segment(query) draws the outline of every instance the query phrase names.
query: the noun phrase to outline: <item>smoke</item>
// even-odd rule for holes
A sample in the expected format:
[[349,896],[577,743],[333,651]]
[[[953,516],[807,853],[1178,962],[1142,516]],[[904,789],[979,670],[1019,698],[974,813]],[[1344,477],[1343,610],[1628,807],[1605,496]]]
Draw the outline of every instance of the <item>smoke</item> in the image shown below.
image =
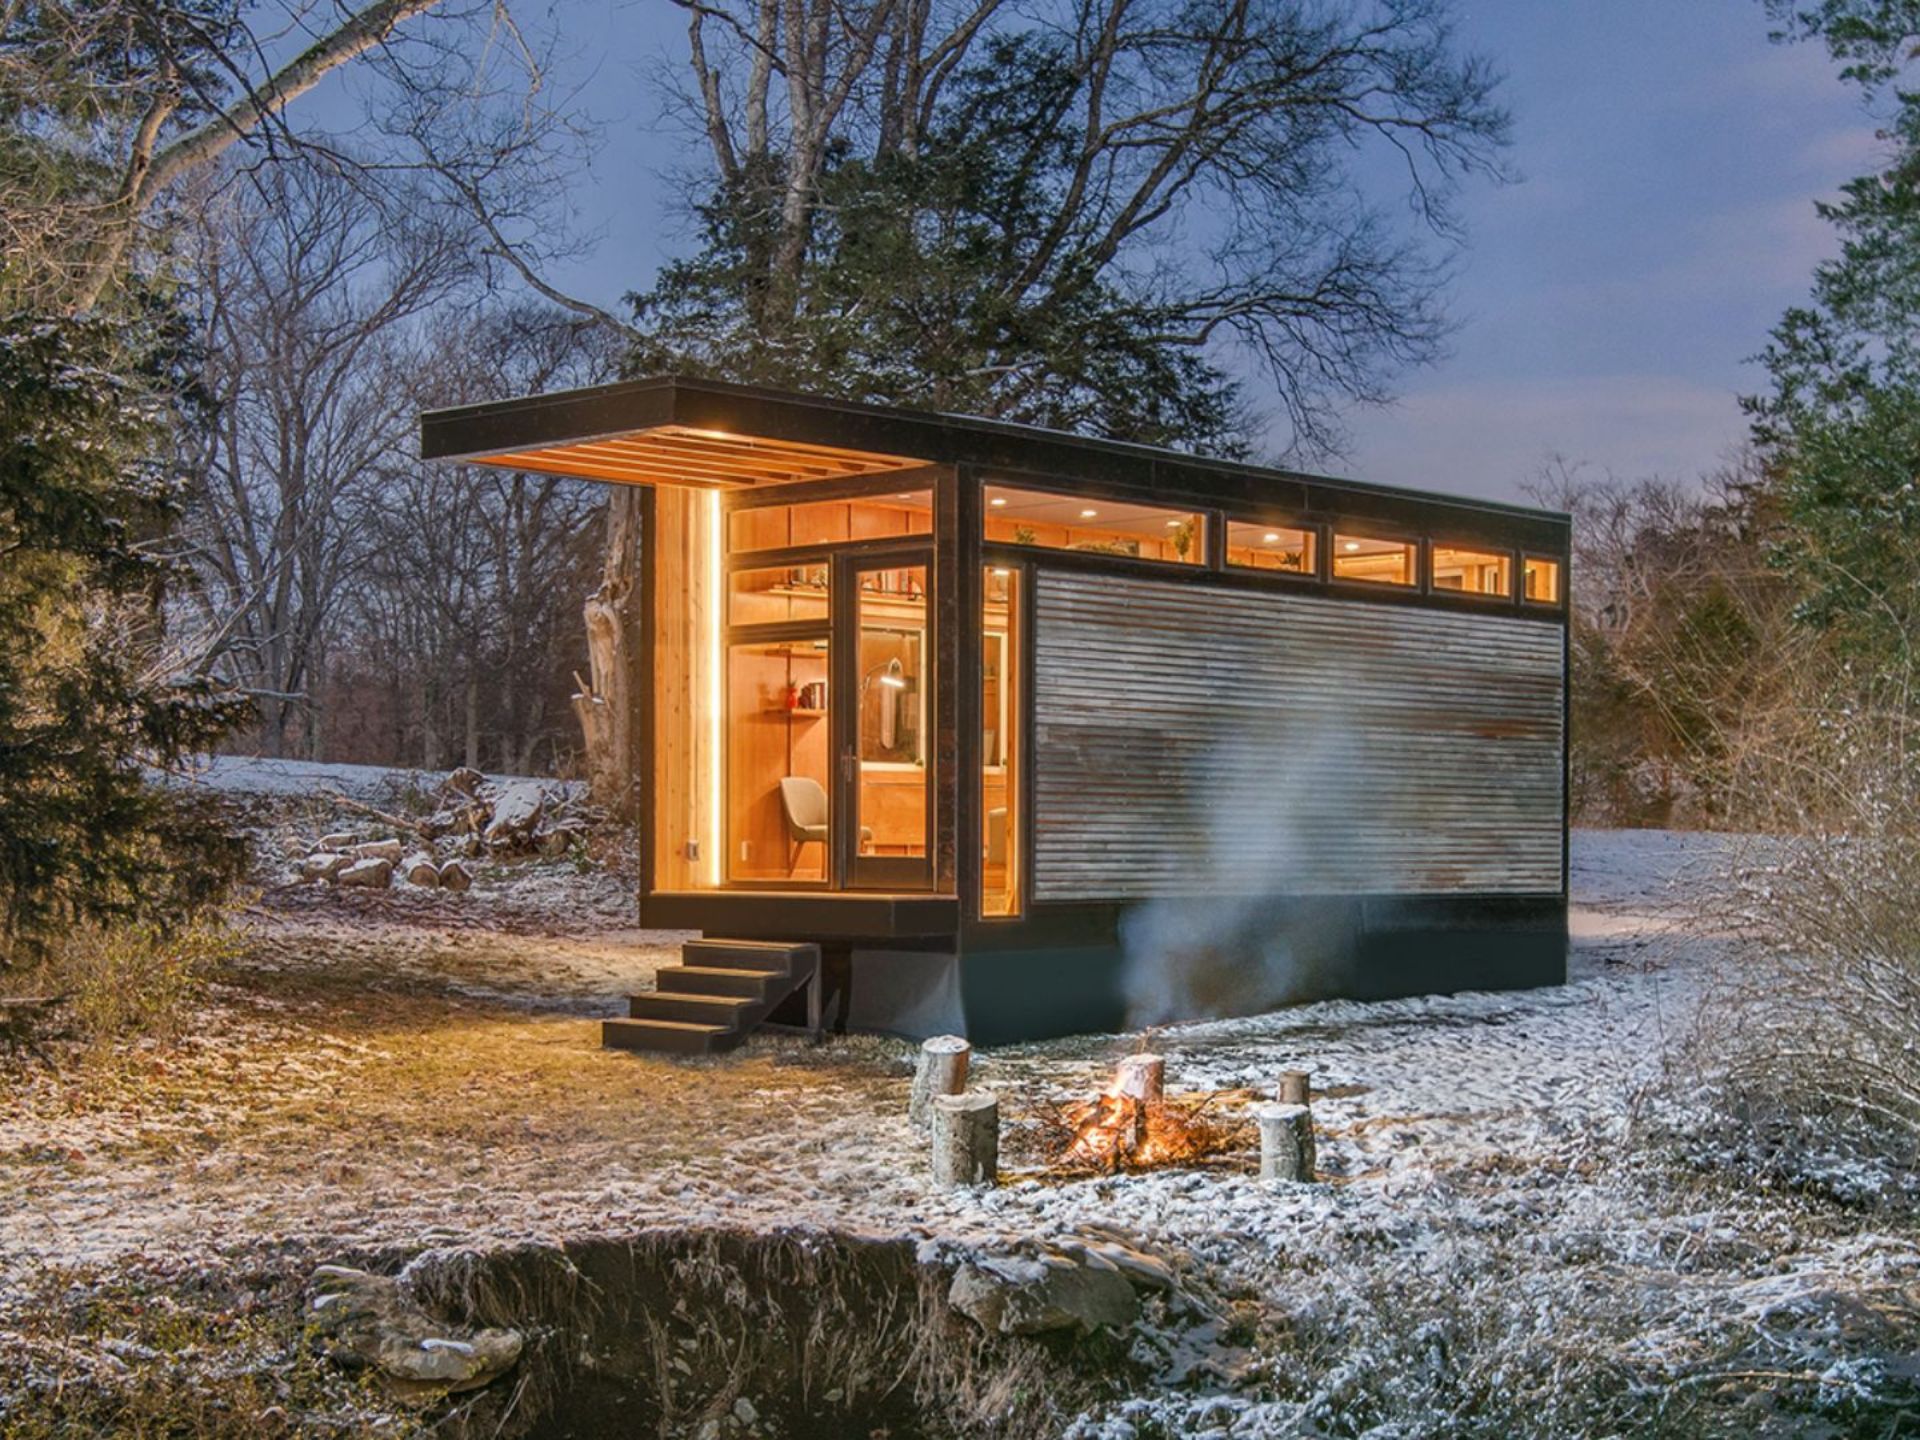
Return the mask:
[[1216,731],[1231,731],[1192,766],[1188,806],[1168,827],[1167,843],[1183,851],[1178,898],[1151,899],[1124,915],[1119,931],[1124,957],[1122,981],[1130,1026],[1255,1013],[1322,992],[1352,957],[1355,904],[1340,897],[1369,866],[1357,828],[1342,821],[1342,806],[1392,804],[1392,798],[1341,793],[1356,777],[1369,773],[1359,733],[1332,721],[1303,736],[1297,712],[1286,725],[1276,716],[1223,715]]

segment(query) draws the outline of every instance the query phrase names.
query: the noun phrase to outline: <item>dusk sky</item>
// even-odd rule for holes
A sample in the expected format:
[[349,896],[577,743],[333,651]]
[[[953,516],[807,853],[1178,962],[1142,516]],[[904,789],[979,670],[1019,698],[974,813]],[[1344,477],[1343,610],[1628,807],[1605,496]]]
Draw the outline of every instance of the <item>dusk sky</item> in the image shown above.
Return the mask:
[[[1458,9],[1463,41],[1503,66],[1514,120],[1513,185],[1471,184],[1462,202],[1471,237],[1450,300],[1459,329],[1444,363],[1402,376],[1397,405],[1350,415],[1351,451],[1314,468],[1374,480],[1507,498],[1554,453],[1619,475],[1691,477],[1713,466],[1745,433],[1735,397],[1763,381],[1751,359],[1784,308],[1805,296],[1812,266],[1833,247],[1813,205],[1872,162],[1873,124],[1817,46],[1771,45],[1759,0],[1615,0],[1589,5],[1489,0]],[[595,115],[617,123],[578,199],[581,224],[601,237],[591,253],[556,277],[578,292],[611,306],[692,239],[668,205],[667,170],[698,155],[697,138],[663,111],[662,64],[677,74],[685,59],[685,14],[661,0],[598,10],[598,31],[570,26],[581,47],[580,69]]]

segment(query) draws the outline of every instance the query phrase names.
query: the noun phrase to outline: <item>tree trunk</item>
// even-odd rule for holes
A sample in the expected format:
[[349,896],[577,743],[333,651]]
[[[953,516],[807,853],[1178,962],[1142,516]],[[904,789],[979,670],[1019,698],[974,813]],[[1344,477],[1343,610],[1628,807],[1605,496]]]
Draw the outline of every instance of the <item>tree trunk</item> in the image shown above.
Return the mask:
[[1253,1112],[1260,1134],[1260,1179],[1308,1183],[1314,1179],[1315,1151],[1310,1112],[1306,1105],[1267,1103],[1255,1107]]
[[997,1184],[998,1128],[997,1097],[980,1092],[968,1092],[958,1095],[940,1095],[932,1101],[932,1176],[937,1189],[991,1185]]
[[910,1094],[909,1118],[915,1129],[930,1128],[932,1099],[936,1096],[965,1093],[972,1046],[964,1038],[951,1035],[931,1037],[922,1044]]
[[633,813],[635,781],[632,750],[633,697],[630,619],[637,573],[641,493],[637,487],[614,487],[608,502],[606,544],[602,583],[583,607],[589,658],[589,674],[572,700],[582,728],[589,784],[594,802],[624,816]]
[[467,675],[465,698],[465,733],[464,764],[471,769],[480,769],[480,690],[477,668],[470,666]]

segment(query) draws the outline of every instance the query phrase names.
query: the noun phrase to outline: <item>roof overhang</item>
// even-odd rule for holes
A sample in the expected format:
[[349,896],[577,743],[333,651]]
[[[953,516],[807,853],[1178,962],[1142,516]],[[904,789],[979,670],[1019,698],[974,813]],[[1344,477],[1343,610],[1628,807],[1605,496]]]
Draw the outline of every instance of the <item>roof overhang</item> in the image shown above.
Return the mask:
[[753,396],[661,379],[429,412],[422,417],[422,456],[427,458],[623,483],[722,489],[891,473],[926,466],[924,458],[803,438]]
[[1570,517],[1528,506],[1306,474],[1006,422],[789,393],[724,382],[668,376],[536,395],[428,412],[421,417],[421,457],[625,483],[732,489],[807,480],[894,474],[937,466],[962,467],[977,478],[1012,484],[1069,480],[1098,486],[1100,493],[1140,503],[1226,505],[1245,513],[1318,515],[1424,529],[1436,535],[1497,536],[1547,554],[1565,554],[1570,544]]

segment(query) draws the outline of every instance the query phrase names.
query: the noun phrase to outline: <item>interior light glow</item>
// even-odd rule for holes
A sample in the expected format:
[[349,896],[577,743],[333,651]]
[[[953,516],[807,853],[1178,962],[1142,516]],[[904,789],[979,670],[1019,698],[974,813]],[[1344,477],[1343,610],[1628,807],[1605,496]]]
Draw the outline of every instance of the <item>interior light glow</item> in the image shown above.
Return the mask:
[[1095,518],[1098,513],[1096,509],[1090,508],[1083,508],[1080,512],[1080,518],[1087,519]]
[[1357,552],[1360,548],[1360,544],[1358,541],[1348,540],[1343,547],[1347,552]]
[[722,883],[722,844],[721,833],[723,729],[723,682],[724,650],[721,621],[723,603],[724,559],[721,496],[717,489],[706,492],[707,558],[706,590],[708,627],[707,648],[708,660],[708,790],[706,852],[709,885],[716,888]]
[[1183,522],[1177,518],[1166,520],[1165,524],[1167,528],[1178,528]]
[[1003,507],[1008,503],[1005,497],[997,496],[990,498],[989,504],[994,507]]
[[1263,534],[1263,539],[1264,543],[1275,543],[1279,541],[1281,537],[1279,532],[1270,531]]
[[1010,573],[1010,569],[995,567],[992,572],[997,577],[1007,577]]

